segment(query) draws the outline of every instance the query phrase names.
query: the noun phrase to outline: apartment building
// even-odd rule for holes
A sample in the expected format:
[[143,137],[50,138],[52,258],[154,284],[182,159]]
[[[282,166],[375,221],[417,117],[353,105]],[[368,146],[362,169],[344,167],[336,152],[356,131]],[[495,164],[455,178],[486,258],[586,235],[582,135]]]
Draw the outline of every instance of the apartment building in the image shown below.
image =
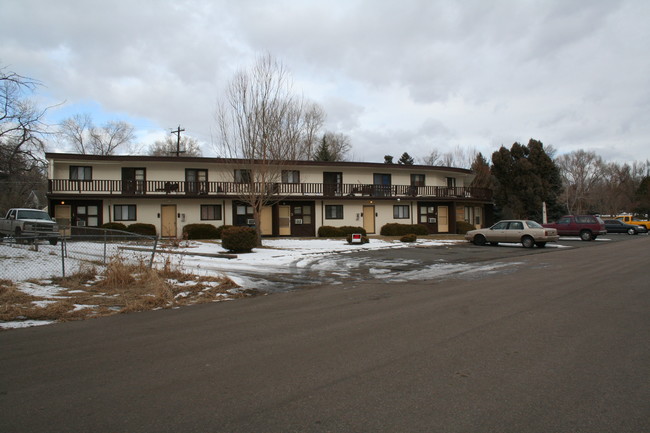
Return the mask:
[[355,162],[325,162],[301,161],[283,162],[281,174],[272,184],[253,185],[249,182],[250,172],[233,159],[194,157],[112,156],[48,153],[48,209],[55,219],[65,225],[97,227],[108,222],[155,224],[160,237],[181,237],[184,224],[207,223],[215,225],[250,225],[254,223],[253,210],[242,199],[257,187],[268,193],[271,187],[270,199],[262,211],[260,228],[264,236],[314,237],[321,226],[362,226],[370,234],[378,234],[383,225],[389,223],[422,224],[429,233],[455,233],[457,221],[466,221],[478,227],[485,226],[491,215],[492,192],[486,189],[469,187],[474,174],[462,168]]

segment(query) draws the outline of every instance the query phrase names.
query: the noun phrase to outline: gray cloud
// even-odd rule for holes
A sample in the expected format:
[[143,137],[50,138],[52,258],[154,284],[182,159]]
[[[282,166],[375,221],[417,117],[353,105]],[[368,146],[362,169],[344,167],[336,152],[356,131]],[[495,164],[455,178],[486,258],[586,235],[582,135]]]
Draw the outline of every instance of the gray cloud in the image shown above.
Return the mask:
[[565,153],[579,148],[602,151],[605,158],[650,160],[650,55],[649,3],[643,0],[597,1],[466,1],[454,4],[444,1],[375,2],[370,0],[317,2],[243,0],[238,2],[198,0],[186,1],[68,1],[5,0],[0,7],[4,19],[1,30],[0,62],[16,72],[42,80],[49,101],[66,101],[67,110],[94,100],[105,111],[157,126],[162,132],[181,123],[191,135],[209,142],[216,100],[235,71],[250,66],[257,55],[269,52],[285,63],[306,96],[325,106],[328,116],[327,128],[350,135],[356,159],[380,160],[397,149],[422,157],[434,146],[444,151],[458,145],[474,147],[489,156],[499,145],[536,138]]

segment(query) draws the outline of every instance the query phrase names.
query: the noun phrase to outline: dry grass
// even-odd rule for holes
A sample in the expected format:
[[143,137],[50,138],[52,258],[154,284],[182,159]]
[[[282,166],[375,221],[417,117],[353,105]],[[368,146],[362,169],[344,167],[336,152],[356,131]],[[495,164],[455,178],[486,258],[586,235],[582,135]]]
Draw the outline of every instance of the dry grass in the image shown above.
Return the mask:
[[132,263],[121,257],[116,257],[104,268],[89,264],[83,265],[72,275],[47,281],[31,281],[35,284],[54,285],[60,289],[56,297],[46,298],[33,296],[23,292],[10,280],[0,280],[0,321],[24,320],[28,319],[61,321],[74,320],[162,308],[168,308],[252,296],[260,293],[254,290],[239,290],[237,285],[226,276],[201,276],[184,272],[180,263],[175,264],[168,258],[159,269],[151,269],[143,262]]

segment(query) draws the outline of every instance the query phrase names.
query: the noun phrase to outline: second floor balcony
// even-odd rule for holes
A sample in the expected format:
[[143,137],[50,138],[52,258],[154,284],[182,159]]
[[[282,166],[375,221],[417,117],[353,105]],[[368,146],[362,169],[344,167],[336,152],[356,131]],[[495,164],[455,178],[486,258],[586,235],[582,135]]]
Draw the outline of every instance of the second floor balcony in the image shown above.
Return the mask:
[[244,195],[263,194],[280,198],[301,197],[309,198],[330,197],[359,197],[421,199],[456,199],[460,198],[487,201],[492,200],[492,191],[484,188],[465,187],[396,185],[327,183],[247,183],[208,181],[192,182],[188,181],[130,180],[85,180],[51,179],[48,183],[48,194],[106,195],[132,197],[145,196],[149,197],[176,196],[208,196],[218,198],[236,198]]

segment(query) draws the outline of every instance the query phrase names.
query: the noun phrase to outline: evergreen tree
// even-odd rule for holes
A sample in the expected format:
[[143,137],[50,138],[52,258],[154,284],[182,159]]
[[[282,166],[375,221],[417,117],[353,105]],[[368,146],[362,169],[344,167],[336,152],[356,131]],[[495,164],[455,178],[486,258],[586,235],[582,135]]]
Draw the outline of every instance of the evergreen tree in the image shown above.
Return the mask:
[[482,188],[486,188],[494,190],[495,182],[492,175],[489,163],[485,157],[479,152],[476,156],[471,166],[471,169],[475,176],[470,185],[472,187]]
[[385,155],[384,158],[384,163],[387,164],[393,164],[393,156],[391,155]]
[[637,204],[634,210],[637,214],[639,214],[643,216],[650,215],[650,176],[645,176],[641,182],[637,190],[635,195],[636,203]]
[[561,179],[559,169],[551,158],[546,152],[541,142],[531,138],[527,146],[515,142],[509,150],[502,146],[499,150],[492,155],[492,173],[497,183],[494,196],[495,203],[504,218],[528,218],[541,221],[542,215],[542,203],[546,201],[548,213],[551,218],[559,216],[563,211],[558,199],[562,189]]
[[398,161],[398,164],[403,165],[413,165],[414,163],[414,159],[406,152],[404,152]]
[[314,161],[336,161],[335,157],[330,150],[325,135],[324,135],[318,147],[314,156]]

